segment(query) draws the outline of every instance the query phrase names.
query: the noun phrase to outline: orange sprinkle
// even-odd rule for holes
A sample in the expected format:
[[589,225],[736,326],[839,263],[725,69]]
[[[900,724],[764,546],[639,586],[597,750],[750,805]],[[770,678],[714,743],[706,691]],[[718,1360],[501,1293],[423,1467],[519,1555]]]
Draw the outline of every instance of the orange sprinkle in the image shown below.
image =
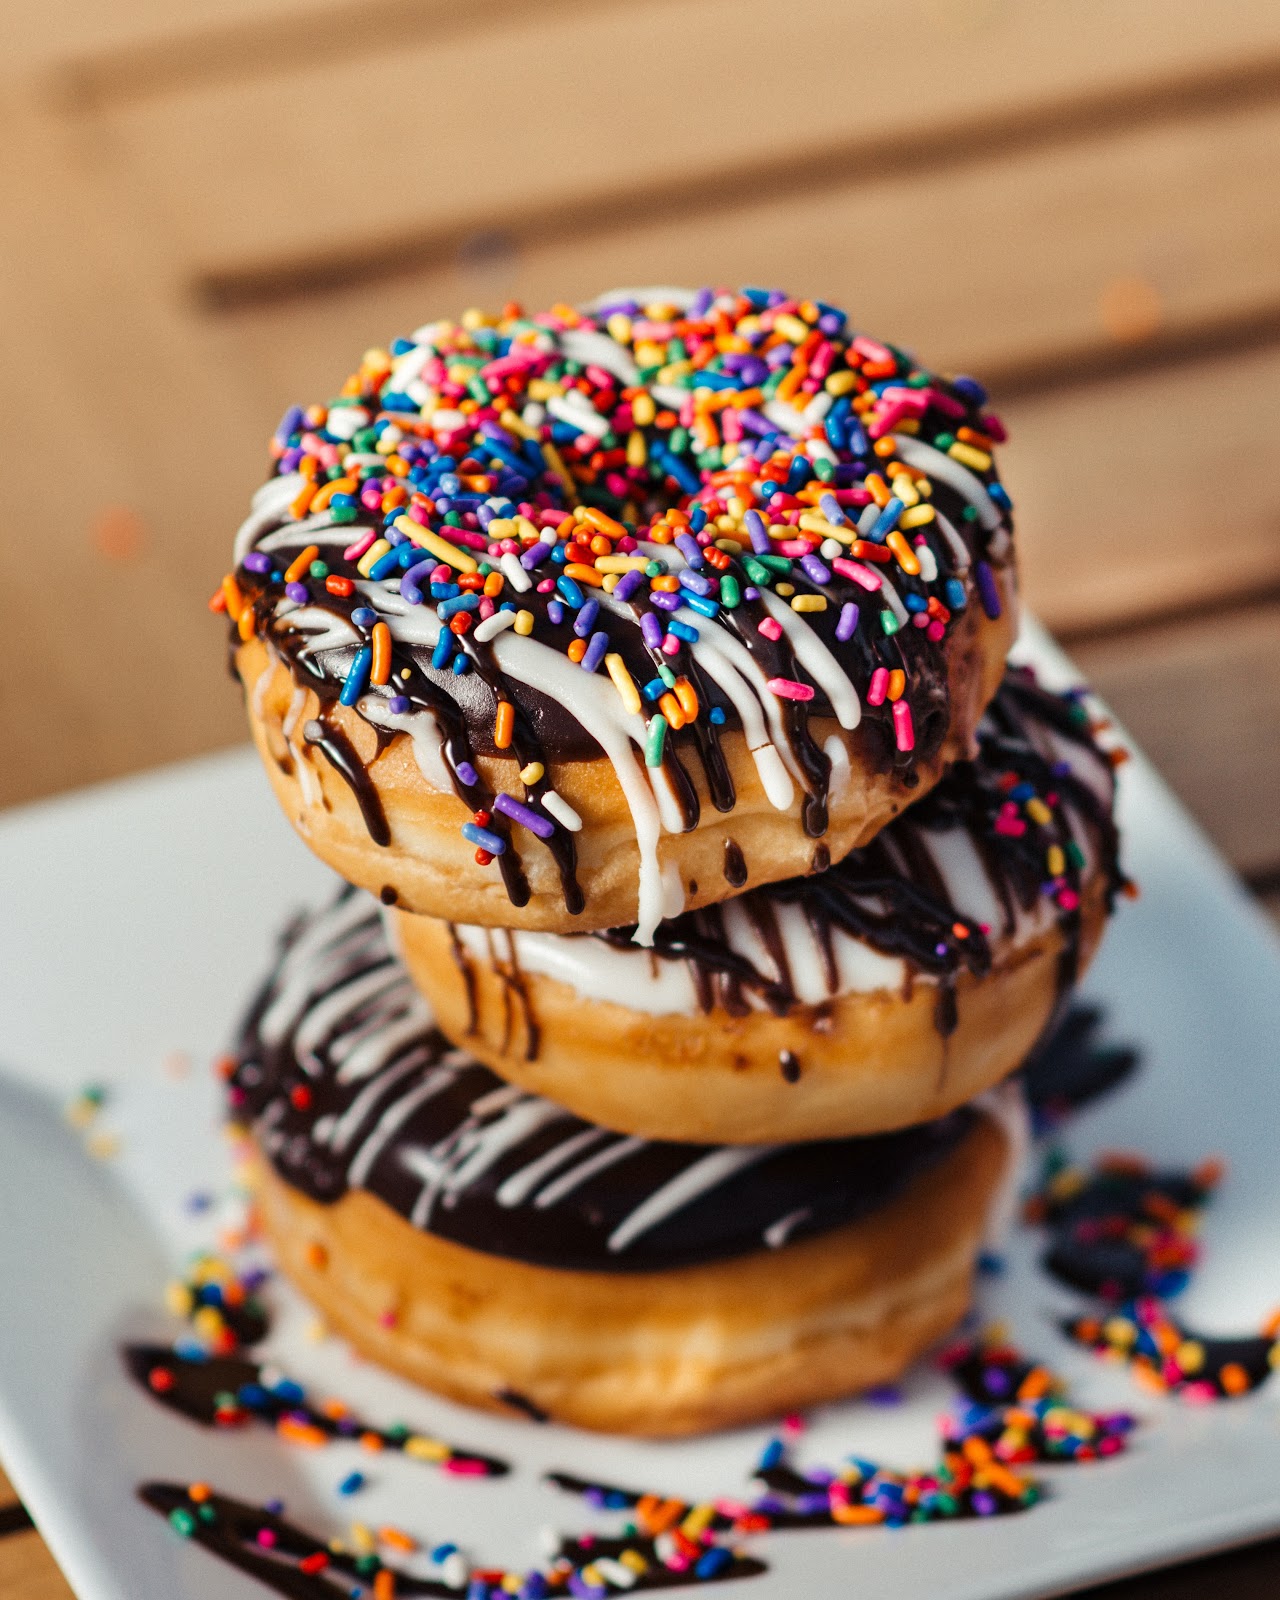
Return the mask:
[[626,536],[626,528],[597,507],[588,506],[582,508],[582,520],[610,538],[616,540]]
[[255,613],[251,607],[246,605],[241,612],[237,625],[239,636],[242,641],[247,641],[254,636],[256,625]]
[[382,1543],[391,1548],[404,1553],[411,1553],[417,1549],[417,1543],[410,1535],[397,1527],[388,1525],[378,1529],[378,1538]]
[[226,613],[226,598],[223,589],[220,585],[207,602],[210,613]]
[[189,1485],[188,1495],[191,1500],[198,1504],[208,1500],[211,1493],[209,1486],[202,1482]]
[[895,529],[887,535],[886,542],[897,558],[902,570],[910,575],[918,575],[921,569],[919,560],[900,530]]
[[392,643],[390,631],[386,623],[379,620],[374,626],[372,632],[372,662],[370,676],[371,683],[375,685],[385,685],[390,679]]
[[316,495],[316,489],[314,483],[307,483],[290,504],[289,509],[290,515],[297,520],[301,520],[307,513]]
[[359,1435],[359,1443],[363,1449],[370,1453],[378,1453],[385,1447],[380,1435],[375,1432],[367,1430]]
[[677,730],[685,726],[688,719],[673,693],[669,691],[660,697],[659,706],[669,725],[673,730]]
[[1219,1374],[1219,1380],[1223,1388],[1228,1394],[1237,1395],[1246,1392],[1249,1387],[1249,1377],[1244,1367],[1237,1363],[1227,1363],[1221,1370]]
[[906,677],[905,672],[901,669],[894,669],[889,672],[888,684],[886,692],[887,698],[891,701],[896,701],[900,699],[905,689]]
[[697,719],[699,712],[699,702],[696,692],[687,677],[682,676],[677,678],[674,688],[675,696],[686,719],[690,723]]
[[596,570],[594,566],[589,566],[579,563],[571,562],[565,564],[564,571],[565,575],[579,582],[594,587],[602,587],[604,582],[604,575]]
[[[507,749],[511,745],[514,726],[514,708],[510,701],[499,701],[495,715],[493,737],[495,746],[499,749]],[[574,641],[585,645],[585,641]]]
[[307,546],[294,560],[285,571],[284,580],[287,584],[297,582],[308,570],[312,562],[318,559],[320,554],[319,547],[313,544]]
[[650,580],[651,588],[660,592],[676,593],[680,587],[677,577],[672,575],[661,575]]
[[876,504],[882,508],[887,505],[892,493],[884,480],[878,473],[869,473],[865,480],[865,487],[871,494]]
[[863,1505],[841,1505],[837,1503],[830,1506],[830,1513],[834,1522],[850,1525],[868,1525],[881,1522],[884,1514],[874,1507]]
[[393,1600],[395,1592],[395,1580],[393,1572],[388,1568],[383,1567],[374,1575],[373,1591],[375,1600]]
[[568,644],[566,654],[572,662],[577,663],[582,660],[586,652],[588,641],[581,638],[575,638]]
[[234,575],[229,573],[222,581],[221,590],[226,612],[233,621],[238,621],[245,604],[245,600]]
[[305,1448],[321,1448],[329,1443],[328,1435],[317,1426],[300,1422],[287,1414],[277,1419],[276,1430],[280,1437]]
[[483,593],[490,598],[495,598],[502,593],[505,583],[504,574],[498,571],[493,571],[485,577],[483,585]]

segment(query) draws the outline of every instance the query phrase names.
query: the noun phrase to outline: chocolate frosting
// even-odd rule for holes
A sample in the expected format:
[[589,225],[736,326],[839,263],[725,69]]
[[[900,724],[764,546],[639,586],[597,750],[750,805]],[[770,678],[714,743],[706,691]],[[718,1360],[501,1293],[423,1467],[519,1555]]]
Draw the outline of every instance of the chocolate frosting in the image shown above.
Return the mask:
[[280,961],[248,1013],[230,1086],[233,1113],[248,1122],[261,1148],[282,1179],[323,1204],[364,1188],[422,1229],[479,1251],[551,1267],[604,1271],[652,1271],[736,1256],[830,1230],[888,1201],[912,1176],[953,1148],[977,1114],[966,1109],[927,1125],[883,1135],[794,1145],[751,1147],[661,1143],[626,1137],[584,1122],[550,1102],[507,1085],[443,1038],[387,941],[379,911],[366,896],[346,889],[329,909],[299,919],[287,935]]

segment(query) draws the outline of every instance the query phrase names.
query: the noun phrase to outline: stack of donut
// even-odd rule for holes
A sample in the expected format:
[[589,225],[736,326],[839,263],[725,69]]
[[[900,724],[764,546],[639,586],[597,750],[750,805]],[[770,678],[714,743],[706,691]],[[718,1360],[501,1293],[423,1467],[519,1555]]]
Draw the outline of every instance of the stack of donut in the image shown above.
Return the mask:
[[646,288],[528,317],[517,307],[430,325],[367,355],[333,400],[287,413],[219,594],[256,741],[282,806],[303,839],[353,887],[293,928],[246,1021],[235,1059],[231,1100],[257,1147],[262,1216],[285,1271],[362,1352],[445,1394],[484,1407],[653,1436],[720,1428],[892,1381],[968,1308],[976,1260],[1010,1193],[1024,1114],[1014,1075],[1094,951],[1119,888],[1112,760],[1095,740],[1081,695],[1054,696],[1007,663],[1016,613],[1010,506],[992,457],[1003,432],[976,381],[931,374],[904,352],[855,332],[837,308],[771,291]]

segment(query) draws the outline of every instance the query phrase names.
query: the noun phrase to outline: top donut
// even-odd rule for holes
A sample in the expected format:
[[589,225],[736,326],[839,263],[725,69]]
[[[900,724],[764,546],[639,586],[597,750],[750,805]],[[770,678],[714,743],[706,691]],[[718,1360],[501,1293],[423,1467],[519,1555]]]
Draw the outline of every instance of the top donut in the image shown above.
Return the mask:
[[634,924],[645,943],[659,920],[739,892],[745,855],[755,884],[821,868],[864,842],[970,749],[978,718],[997,687],[1015,623],[1011,515],[992,452],[1005,435],[978,382],[930,373],[904,352],[856,332],[839,309],[773,290],[617,290],[586,306],[434,323],[365,356],[333,400],[287,412],[271,444],[275,475],[257,494],[214,607],[225,608],[255,733],[282,803],[309,844],[347,878],[408,909],[472,923],[568,931]]

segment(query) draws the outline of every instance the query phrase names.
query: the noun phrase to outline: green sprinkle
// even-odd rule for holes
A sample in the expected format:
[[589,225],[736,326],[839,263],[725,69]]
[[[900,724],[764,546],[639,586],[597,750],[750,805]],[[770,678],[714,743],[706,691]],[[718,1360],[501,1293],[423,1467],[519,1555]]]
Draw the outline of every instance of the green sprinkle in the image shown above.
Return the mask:
[[792,561],[786,557],[770,554],[761,554],[755,558],[759,563],[773,572],[783,575],[789,575],[792,571]]
[[744,555],[742,559],[745,572],[754,585],[761,586],[768,586],[772,580],[772,576],[768,569],[754,556]]
[[935,448],[945,451],[950,448],[955,441],[955,435],[949,432],[945,431],[938,434],[933,442]]
[[462,517],[460,513],[452,510],[445,514],[443,520],[446,525],[454,527],[463,527]]
[[1078,869],[1083,869],[1086,864],[1085,856],[1079,845],[1073,839],[1065,845],[1065,852],[1068,862]]
[[335,524],[343,524],[352,523],[356,520],[358,512],[356,507],[330,506],[331,521]]
[[669,439],[669,448],[673,454],[682,454],[687,451],[689,443],[689,433],[687,429],[681,426],[677,426],[671,432]]
[[885,635],[892,636],[900,630],[901,625],[893,612],[886,608],[880,612],[880,622]]
[[835,464],[820,457],[813,465],[813,469],[817,477],[824,482],[832,482],[835,477]]
[[329,575],[330,569],[327,563],[320,560],[316,560],[311,563],[309,569],[309,574],[313,579],[322,580]]
[[352,449],[357,453],[364,454],[373,452],[378,439],[378,431],[370,426],[358,431],[351,441]]
[[962,520],[969,522],[975,522],[978,517],[978,513],[977,508],[970,504],[966,504],[962,512]]
[[928,386],[931,380],[928,373],[921,371],[917,371],[910,374],[906,380],[906,386],[912,388],[923,388]]
[[655,559],[651,559],[647,564],[644,570],[647,577],[652,578],[666,574],[667,570],[666,564],[662,561]]
[[206,1502],[200,1505],[197,1515],[200,1521],[207,1523],[214,1523],[217,1519],[217,1513],[213,1505]]
[[169,1514],[168,1521],[177,1533],[186,1538],[192,1537],[197,1529],[196,1519],[190,1511],[183,1507],[176,1507]]
[[723,606],[727,609],[736,609],[741,602],[741,596],[740,587],[736,579],[730,574],[725,574],[720,578],[719,591],[719,597]]
[[662,765],[665,740],[668,726],[665,716],[657,714],[651,719],[645,747],[645,762],[648,767],[656,768]]
[[467,382],[466,387],[471,396],[479,404],[483,406],[489,404],[492,398],[489,388],[479,376],[471,378]]
[[495,570],[491,564],[487,562],[480,562],[477,569],[479,576],[486,577]]
[[667,664],[663,663],[658,666],[658,673],[665,685],[670,689],[674,689],[677,681],[675,672]]

